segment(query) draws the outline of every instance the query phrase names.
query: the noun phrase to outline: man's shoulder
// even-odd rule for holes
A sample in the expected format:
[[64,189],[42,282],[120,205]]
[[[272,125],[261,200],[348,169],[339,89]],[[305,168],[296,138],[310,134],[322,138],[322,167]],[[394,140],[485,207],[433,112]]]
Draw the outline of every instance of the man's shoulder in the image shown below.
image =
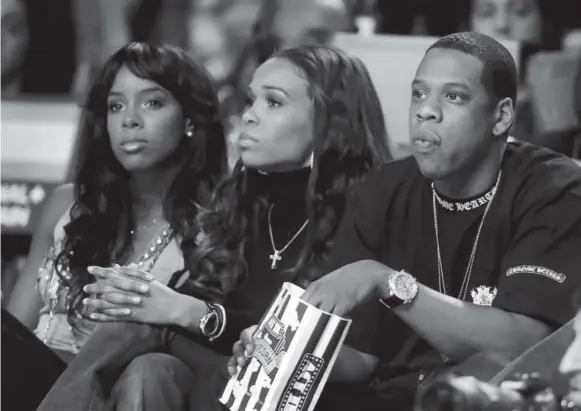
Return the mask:
[[545,165],[561,167],[574,170],[577,172],[580,170],[577,163],[572,159],[565,155],[544,147],[521,141],[512,141],[508,143],[506,151],[508,156],[512,162],[531,165]]
[[418,178],[421,174],[414,158],[409,156],[408,158],[391,161],[380,166],[369,173],[360,187],[355,192],[353,196],[353,200],[358,213],[368,219],[372,216],[376,217],[384,214],[389,207],[393,204],[394,199],[400,199],[399,192],[405,187],[414,185]]
[[521,197],[531,198],[546,201],[551,201],[562,198],[577,198],[581,205],[581,167],[568,157],[545,148],[526,143],[510,143],[508,150],[507,170],[510,174],[509,180]]
[[401,159],[391,161],[382,165],[378,168],[370,173],[366,180],[366,184],[368,188],[383,189],[390,187],[394,187],[408,181],[413,181],[417,176],[421,174],[417,163],[413,157],[406,157]]

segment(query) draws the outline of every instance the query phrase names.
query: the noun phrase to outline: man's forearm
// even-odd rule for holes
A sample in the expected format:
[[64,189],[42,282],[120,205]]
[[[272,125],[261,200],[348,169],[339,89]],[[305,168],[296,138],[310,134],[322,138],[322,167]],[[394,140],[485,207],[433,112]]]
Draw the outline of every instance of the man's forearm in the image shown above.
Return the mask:
[[419,284],[418,294],[412,303],[399,306],[393,310],[396,314],[435,348],[450,359],[462,360],[473,354],[481,352],[492,352],[514,357],[520,354],[550,333],[550,328],[541,322],[522,315],[510,313],[496,308],[468,303],[443,294]]
[[369,354],[363,353],[345,344],[341,349],[338,355],[330,376],[330,380],[335,382],[354,383],[358,383],[363,381],[368,378],[377,366],[378,362],[377,358]]

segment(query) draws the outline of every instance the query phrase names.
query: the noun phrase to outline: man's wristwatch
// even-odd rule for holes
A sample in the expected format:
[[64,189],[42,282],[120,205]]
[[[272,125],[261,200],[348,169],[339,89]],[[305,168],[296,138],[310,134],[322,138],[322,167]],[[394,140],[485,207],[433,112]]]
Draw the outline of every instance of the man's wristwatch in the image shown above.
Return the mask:
[[400,305],[411,303],[417,295],[418,291],[418,285],[415,278],[408,273],[402,270],[391,274],[388,279],[389,291],[390,295],[386,298],[378,300],[388,308],[394,308]]

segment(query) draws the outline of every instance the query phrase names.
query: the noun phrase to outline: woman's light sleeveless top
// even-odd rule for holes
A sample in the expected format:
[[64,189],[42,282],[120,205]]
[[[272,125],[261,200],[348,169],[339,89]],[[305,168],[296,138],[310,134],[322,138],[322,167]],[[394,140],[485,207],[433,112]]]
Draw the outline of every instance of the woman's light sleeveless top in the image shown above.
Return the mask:
[[[76,326],[72,327],[68,321],[67,306],[67,289],[63,286],[55,267],[56,258],[61,251],[65,234],[64,227],[70,221],[69,208],[58,221],[55,227],[53,235],[54,242],[52,247],[50,248],[40,269],[37,284],[43,304],[38,324],[34,332],[36,336],[52,349],[69,352],[76,354],[91,335],[97,323],[84,318],[77,318]],[[140,268],[151,273],[159,281],[166,285],[174,272],[184,268],[184,260],[178,242],[175,237],[172,229],[167,226],[152,242],[145,253],[135,263],[139,262]],[[59,272],[67,274],[67,267],[59,267]]]

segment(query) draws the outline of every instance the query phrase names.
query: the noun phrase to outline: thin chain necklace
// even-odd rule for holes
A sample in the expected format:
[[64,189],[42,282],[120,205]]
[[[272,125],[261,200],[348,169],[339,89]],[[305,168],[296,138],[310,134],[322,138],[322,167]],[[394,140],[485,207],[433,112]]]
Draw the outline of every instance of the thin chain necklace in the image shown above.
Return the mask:
[[154,218],[145,224],[143,224],[135,228],[130,230],[130,233],[132,236],[149,228],[154,225],[157,221],[157,218]]
[[[477,248],[483,224],[493,201],[501,179],[502,171],[500,170],[495,184],[491,192],[491,197],[487,204],[477,231],[476,237],[473,246],[460,291],[458,297],[461,300],[465,300],[468,290],[468,286],[470,282],[473,267]],[[433,214],[434,224],[436,239],[438,267],[439,292],[447,295],[447,292],[443,268],[439,238],[439,233],[436,200],[437,194],[433,182],[431,186],[432,190]]]
[[130,235],[134,235],[146,230],[151,227],[158,221],[158,217],[157,217],[150,219],[151,216],[157,214],[154,212],[155,206],[155,204],[152,204],[148,211],[147,216],[148,218],[142,220],[148,221],[147,222],[136,227],[130,230]]
[[268,257],[272,260],[271,267],[272,270],[276,269],[278,261],[282,260],[282,254],[296,239],[302,232],[308,224],[308,217],[301,227],[290,240],[282,249],[278,250],[276,248],[272,230],[271,217],[272,211],[274,204],[271,204],[268,213],[268,223],[270,239],[273,250],[273,254]]

